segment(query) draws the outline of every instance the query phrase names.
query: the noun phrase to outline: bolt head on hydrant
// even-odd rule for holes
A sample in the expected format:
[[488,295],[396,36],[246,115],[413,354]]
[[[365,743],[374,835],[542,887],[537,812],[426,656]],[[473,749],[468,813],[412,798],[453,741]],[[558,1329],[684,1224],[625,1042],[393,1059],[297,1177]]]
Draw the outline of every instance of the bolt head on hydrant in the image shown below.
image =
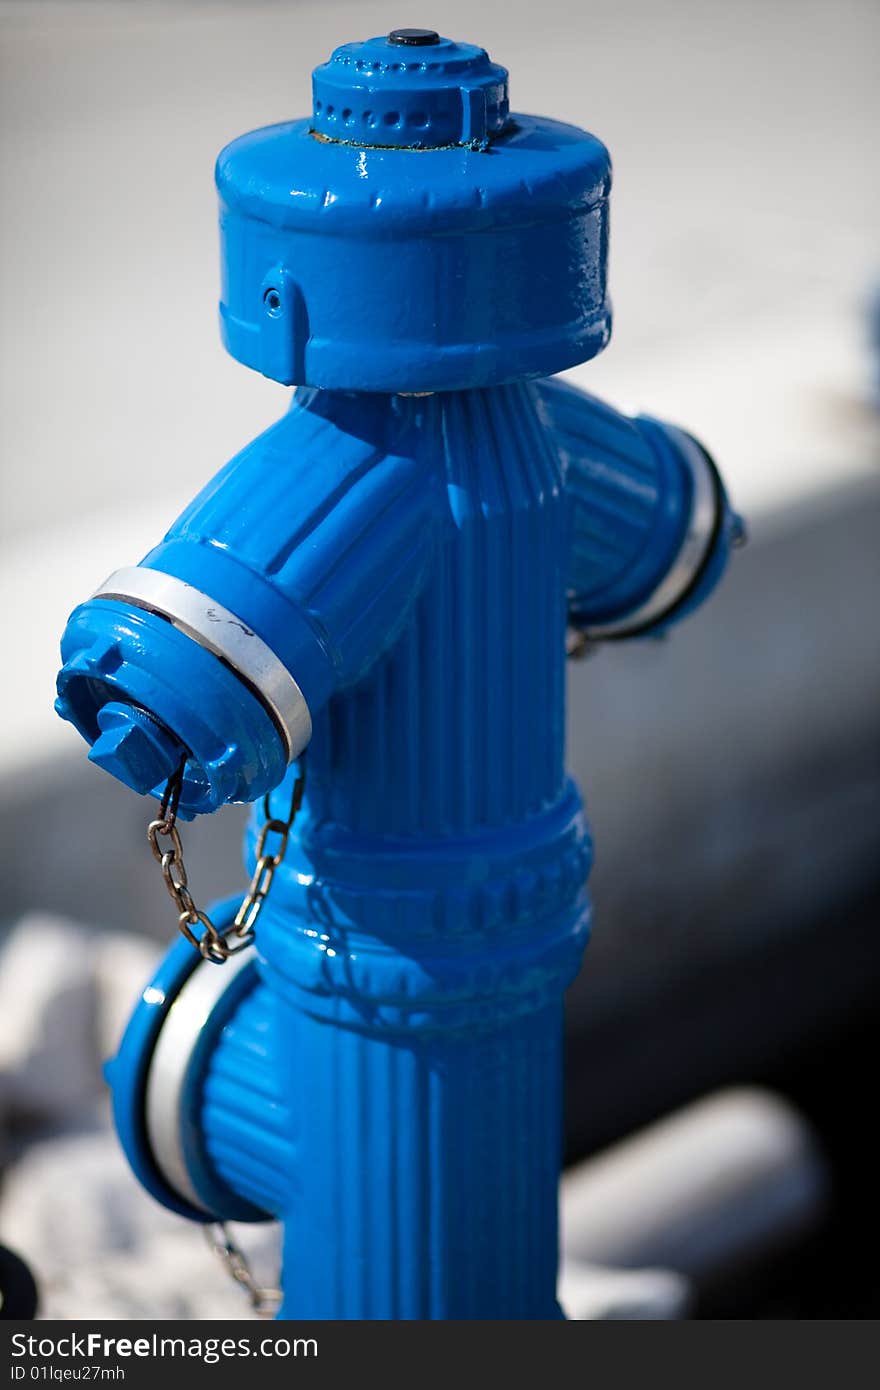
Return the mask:
[[144,711],[126,703],[114,701],[100,707],[96,716],[100,733],[89,753],[89,760],[118,778],[143,795],[168,780],[179,764],[184,750],[173,736]]

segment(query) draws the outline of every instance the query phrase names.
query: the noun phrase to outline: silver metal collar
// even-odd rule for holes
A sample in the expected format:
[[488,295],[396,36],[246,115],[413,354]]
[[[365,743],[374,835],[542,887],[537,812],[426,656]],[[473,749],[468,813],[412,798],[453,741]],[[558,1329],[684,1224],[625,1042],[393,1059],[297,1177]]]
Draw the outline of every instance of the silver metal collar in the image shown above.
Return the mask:
[[256,952],[251,948],[232,955],[221,968],[200,959],[182,986],[163,1023],[154,1047],[148,1070],[144,1109],[147,1143],[161,1175],[172,1190],[193,1206],[218,1220],[218,1215],[207,1207],[195,1188],[188,1169],[182,1136],[183,1108],[193,1055],[202,1031],[220,999],[244,968],[256,965]]
[[168,574],[141,566],[118,569],[94,593],[93,598],[117,599],[162,616],[190,638],[223,660],[258,696],[267,707],[286,742],[288,762],[296,758],[309,743],[312,733],[312,721],[305,697],[291,674],[272,650],[241,618],[198,589]]
[[689,463],[693,481],[693,496],[688,527],[677,555],[662,581],[643,604],[620,620],[592,625],[580,630],[587,641],[599,641],[606,638],[624,636],[647,628],[671,611],[686,592],[704,564],[716,529],[718,505],[718,495],[712,467],[703,450],[683,431],[666,426]]

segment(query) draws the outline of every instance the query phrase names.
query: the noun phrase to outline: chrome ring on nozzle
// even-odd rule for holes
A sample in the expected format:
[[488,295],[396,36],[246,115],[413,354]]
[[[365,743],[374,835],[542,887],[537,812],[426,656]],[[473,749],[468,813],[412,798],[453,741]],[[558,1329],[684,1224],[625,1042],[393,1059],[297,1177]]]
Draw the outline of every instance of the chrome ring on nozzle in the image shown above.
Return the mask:
[[166,1183],[175,1194],[217,1220],[217,1214],[208,1207],[196,1188],[191,1175],[182,1133],[186,1111],[185,1101],[194,1053],[207,1022],[223,997],[241,971],[255,964],[255,952],[249,949],[231,956],[222,972],[208,968],[201,959],[181,986],[155,1041],[147,1075],[144,1102],[144,1117],[147,1142],[154,1161]]
[[588,642],[633,635],[649,628],[671,613],[691,587],[707,560],[718,529],[719,511],[722,503],[714,467],[704,450],[687,433],[666,425],[667,432],[674,433],[676,442],[687,458],[693,479],[693,496],[688,526],[677,555],[662,581],[641,606],[620,619],[612,622],[593,624],[578,633]]
[[303,693],[291,674],[271,649],[242,619],[206,594],[169,574],[142,566],[117,569],[91,596],[96,599],[112,599],[129,603],[165,618],[179,630],[226,663],[260,699],[271,715],[285,742],[288,762],[296,758],[310,742],[312,731],[311,715]]

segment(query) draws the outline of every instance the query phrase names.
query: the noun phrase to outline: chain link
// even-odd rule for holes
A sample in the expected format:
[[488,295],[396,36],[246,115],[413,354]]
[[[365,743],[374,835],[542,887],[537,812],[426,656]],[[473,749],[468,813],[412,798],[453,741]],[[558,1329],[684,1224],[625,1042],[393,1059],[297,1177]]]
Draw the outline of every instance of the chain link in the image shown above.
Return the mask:
[[[305,784],[304,758],[300,759],[299,771],[293,786],[287,819],[281,820],[271,814],[271,794],[266,795],[263,802],[264,822],[257,840],[255,869],[246,893],[230,927],[221,931],[195,902],[189,889],[181,838],[176,822],[183,781],[185,756],[165,787],[158,817],[149,823],[147,835],[154,858],[159,863],[166,888],[177,910],[179,930],[206,960],[219,965],[253,942],[256,920],[271,888],[275,873],[286,853],[291,829],[301,806]],[[200,926],[204,929],[199,936],[195,930]]]
[[221,1222],[206,1225],[204,1229],[208,1243],[233,1280],[246,1291],[255,1315],[262,1317],[273,1317],[279,1308],[282,1298],[281,1290],[261,1287],[256,1280],[247,1257],[232,1237],[226,1224]]
[[582,630],[569,627],[566,634],[566,657],[571,660],[578,661],[582,660],[593,654],[597,644],[590,640],[586,633]]

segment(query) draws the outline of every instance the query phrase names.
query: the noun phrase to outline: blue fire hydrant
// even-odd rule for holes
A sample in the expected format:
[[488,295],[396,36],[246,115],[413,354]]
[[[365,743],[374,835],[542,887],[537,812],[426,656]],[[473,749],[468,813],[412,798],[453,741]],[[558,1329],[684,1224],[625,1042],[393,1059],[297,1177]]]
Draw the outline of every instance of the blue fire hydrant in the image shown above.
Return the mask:
[[[687,433],[649,418],[629,418],[549,376],[596,355],[607,343],[608,152],[595,137],[568,125],[508,111],[508,74],[480,49],[421,29],[342,46],[313,73],[313,115],[236,139],[217,160],[222,246],[221,332],[233,357],[296,390],[288,413],[219,472],[139,566],[118,571],[73,613],[63,639],[58,709],[91,744],[90,758],[142,794],[164,795],[182,819],[234,802],[258,802],[246,853],[277,832],[272,891],[238,931],[224,906],[204,957],[181,939],[144,992],[110,1072],[117,1125],[135,1172],[160,1201],[197,1221],[281,1219],[285,1229],[282,1316],[300,1318],[535,1319],[560,1317],[556,1296],[563,992],[579,967],[589,928],[590,842],[579,793],[563,769],[566,634],[590,643],[664,630],[705,598],[721,574],[737,525],[710,457]],[[306,797],[289,835],[285,815],[308,745]],[[192,940],[205,944],[205,914],[180,914]]]

